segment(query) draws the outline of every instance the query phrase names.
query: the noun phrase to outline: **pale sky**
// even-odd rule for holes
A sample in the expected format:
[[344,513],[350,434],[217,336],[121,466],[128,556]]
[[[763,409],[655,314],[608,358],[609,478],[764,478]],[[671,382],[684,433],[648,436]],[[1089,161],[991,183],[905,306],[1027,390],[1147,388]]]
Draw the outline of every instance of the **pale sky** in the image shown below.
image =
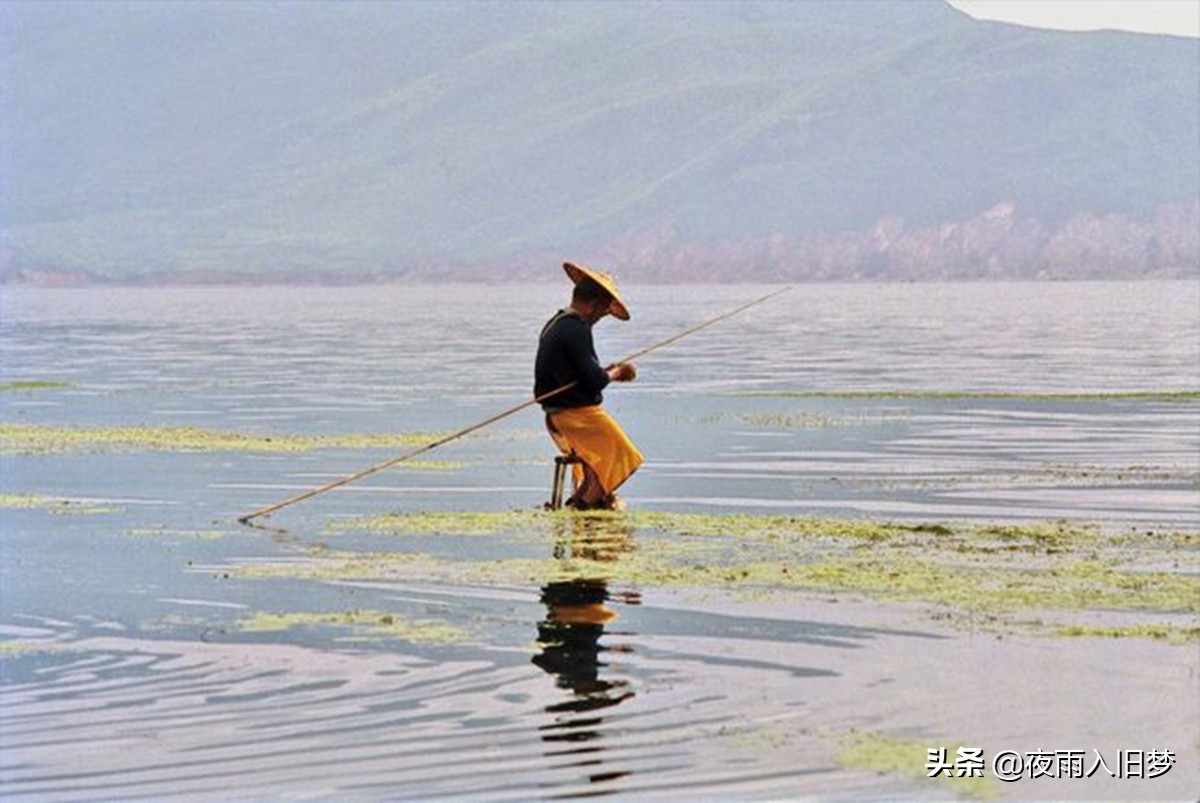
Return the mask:
[[1079,30],[1115,29],[1200,37],[1200,0],[947,0],[950,4],[978,19],[993,19],[1034,27]]

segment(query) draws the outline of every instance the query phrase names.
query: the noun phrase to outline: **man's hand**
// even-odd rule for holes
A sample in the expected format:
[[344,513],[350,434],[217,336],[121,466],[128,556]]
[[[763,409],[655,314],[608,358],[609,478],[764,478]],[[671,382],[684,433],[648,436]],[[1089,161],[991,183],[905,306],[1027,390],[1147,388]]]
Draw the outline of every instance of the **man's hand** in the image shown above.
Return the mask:
[[631,363],[622,362],[614,365],[608,369],[608,374],[613,381],[622,382],[629,382],[635,379],[637,374],[635,366]]

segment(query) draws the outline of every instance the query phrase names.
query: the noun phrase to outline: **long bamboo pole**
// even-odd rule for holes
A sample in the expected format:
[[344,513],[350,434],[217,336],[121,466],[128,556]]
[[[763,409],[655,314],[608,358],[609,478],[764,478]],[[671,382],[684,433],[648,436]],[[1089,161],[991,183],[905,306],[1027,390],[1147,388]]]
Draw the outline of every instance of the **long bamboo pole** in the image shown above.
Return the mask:
[[[531,406],[545,401],[574,387],[579,383],[575,381],[534,397],[476,423],[388,460],[254,511],[238,519],[239,523],[248,524],[252,520],[366,477],[484,428]],[[666,339],[635,352],[617,362],[628,362],[674,343],[703,329],[730,318],[752,307],[762,303],[790,289],[783,287]]]

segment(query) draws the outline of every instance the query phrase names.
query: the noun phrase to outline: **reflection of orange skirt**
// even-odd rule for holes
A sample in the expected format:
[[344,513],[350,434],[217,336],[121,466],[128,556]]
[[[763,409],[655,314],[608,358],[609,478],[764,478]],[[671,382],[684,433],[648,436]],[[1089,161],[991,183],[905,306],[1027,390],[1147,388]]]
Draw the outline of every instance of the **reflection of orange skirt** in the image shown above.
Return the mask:
[[[566,409],[547,414],[547,423],[551,436],[564,455],[573,452],[594,471],[606,494],[612,494],[643,463],[643,456],[612,417],[598,405]],[[577,488],[583,481],[583,470],[576,464],[573,468]]]

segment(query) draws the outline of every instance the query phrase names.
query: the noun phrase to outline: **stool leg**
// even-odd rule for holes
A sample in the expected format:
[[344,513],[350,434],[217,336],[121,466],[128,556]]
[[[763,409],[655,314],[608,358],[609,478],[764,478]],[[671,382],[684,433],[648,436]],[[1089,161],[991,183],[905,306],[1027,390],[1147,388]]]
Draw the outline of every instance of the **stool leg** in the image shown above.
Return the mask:
[[561,457],[556,457],[555,462],[554,476],[549,507],[550,510],[559,510],[562,505],[562,499],[564,484],[564,479],[566,466]]

